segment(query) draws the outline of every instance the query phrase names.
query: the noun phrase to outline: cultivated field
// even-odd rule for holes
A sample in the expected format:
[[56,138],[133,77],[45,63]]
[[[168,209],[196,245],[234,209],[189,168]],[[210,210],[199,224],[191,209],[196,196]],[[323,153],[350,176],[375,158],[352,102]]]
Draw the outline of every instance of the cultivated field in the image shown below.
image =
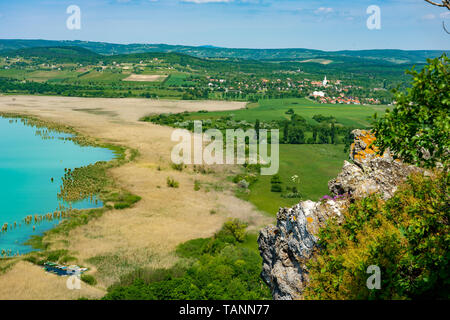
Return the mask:
[[131,75],[123,79],[123,81],[127,81],[146,82],[158,82],[162,81],[167,78],[167,75],[153,75],[135,74],[131,74]]

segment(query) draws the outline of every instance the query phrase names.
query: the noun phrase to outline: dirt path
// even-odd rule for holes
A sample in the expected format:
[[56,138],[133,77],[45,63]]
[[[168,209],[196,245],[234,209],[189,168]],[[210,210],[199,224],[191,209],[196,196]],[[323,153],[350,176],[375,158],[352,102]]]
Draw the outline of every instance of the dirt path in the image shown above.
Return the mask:
[[[244,103],[209,101],[164,101],[141,99],[101,99],[27,96],[0,96],[0,112],[12,112],[37,116],[42,119],[69,125],[83,134],[108,142],[126,146],[139,150],[139,156],[135,161],[110,171],[117,182],[126,189],[143,198],[135,207],[118,211],[109,211],[100,218],[72,231],[69,237],[55,242],[51,248],[66,248],[77,257],[79,264],[88,265],[96,270],[95,276],[99,282],[96,289],[104,290],[121,276],[140,266],[159,267],[169,267],[177,261],[173,251],[177,244],[191,239],[210,236],[217,231],[228,217],[238,217],[248,222],[253,231],[273,220],[255,210],[252,205],[235,197],[229,189],[229,184],[224,182],[226,174],[221,171],[234,170],[229,168],[216,168],[216,173],[205,175],[195,173],[190,169],[179,172],[170,168],[170,151],[175,143],[170,140],[172,129],[138,121],[139,118],[150,113],[176,112],[202,110],[230,110],[245,107]],[[49,298],[69,299],[73,297],[71,290],[58,291],[57,296],[48,292],[55,285],[53,280],[48,279],[48,287],[40,280],[27,279],[29,290],[22,289],[23,279],[10,275],[17,273],[17,268],[27,269],[35,266],[21,263],[16,265],[4,275],[0,275],[0,299],[6,298],[5,292],[20,292],[20,298],[26,299]],[[168,188],[165,181],[169,175],[181,183],[179,189]],[[199,191],[194,191],[194,180],[202,181],[203,188]]]

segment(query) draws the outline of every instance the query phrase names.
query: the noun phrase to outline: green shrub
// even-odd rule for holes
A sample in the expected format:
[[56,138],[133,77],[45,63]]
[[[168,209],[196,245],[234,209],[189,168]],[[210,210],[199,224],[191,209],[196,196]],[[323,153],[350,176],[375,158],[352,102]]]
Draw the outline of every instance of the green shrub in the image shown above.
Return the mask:
[[179,164],[172,163],[171,167],[173,167],[171,168],[178,171],[182,171],[184,167],[184,164],[183,163]]
[[[310,284],[305,292],[305,298],[311,299],[450,299],[450,281],[449,250],[450,246],[448,198],[450,182],[449,173],[438,173],[436,177],[430,178],[419,174],[411,176],[405,185],[400,188],[393,197],[385,202],[378,196],[372,196],[355,202],[344,215],[346,220],[342,223],[330,219],[325,227],[319,231],[319,245],[321,249],[309,263]],[[365,284],[369,276],[366,272],[369,265],[378,265],[381,270],[381,290],[369,290]]]
[[225,222],[222,228],[219,232],[217,236],[218,237],[222,237],[228,235],[232,235],[235,239],[235,240],[240,242],[244,241],[246,233],[247,224],[246,224],[242,222],[238,219],[229,219],[229,220]]
[[60,250],[55,250],[47,252],[46,260],[49,261],[54,262],[58,262],[60,258],[68,254],[68,250],[62,249]]
[[59,260],[59,261],[64,264],[68,264],[66,263],[73,261],[77,261],[77,258],[72,256],[66,255]]
[[81,280],[89,285],[93,286],[97,284],[97,281],[92,275],[84,274],[82,275],[81,276]]
[[435,167],[438,161],[448,166],[450,155],[449,151],[450,147],[450,76],[449,59],[445,54],[439,58],[428,59],[428,65],[424,67],[420,73],[414,70],[408,72],[413,78],[412,86],[406,93],[400,92],[395,93],[396,106],[390,113],[388,109],[385,115],[375,123],[375,134],[377,139],[374,143],[379,147],[381,152],[388,148],[397,156],[406,162],[426,167]]
[[272,184],[271,187],[271,192],[275,192],[279,193],[283,191],[281,185],[279,184]]
[[179,188],[179,182],[175,181],[173,178],[167,177],[167,186],[171,188]]
[[281,180],[280,176],[278,174],[274,174],[276,175],[273,175],[270,182],[272,183],[270,184],[280,184],[282,183]]
[[130,193],[131,192],[125,192],[121,193],[113,193],[109,195],[109,196],[105,198],[105,201],[112,202],[114,202],[114,209],[120,210],[121,209],[129,208],[130,207],[134,204],[141,200],[141,197]]

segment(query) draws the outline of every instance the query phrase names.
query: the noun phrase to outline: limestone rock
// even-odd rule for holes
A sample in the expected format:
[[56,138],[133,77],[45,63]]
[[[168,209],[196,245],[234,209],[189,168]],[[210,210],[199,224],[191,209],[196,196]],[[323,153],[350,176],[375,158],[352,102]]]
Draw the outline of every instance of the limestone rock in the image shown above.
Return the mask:
[[410,174],[421,169],[403,163],[393,158],[389,151],[380,156],[376,155],[377,150],[372,144],[374,137],[368,131],[354,130],[355,142],[351,145],[350,158],[354,163],[345,161],[342,171],[337,177],[328,183],[329,189],[334,198],[324,197],[320,202],[304,201],[291,208],[280,208],[278,213],[276,226],[269,226],[261,231],[258,240],[260,253],[263,259],[263,269],[261,275],[265,282],[270,286],[274,300],[281,300],[300,299],[303,290],[308,282],[308,274],[306,263],[318,248],[316,234],[325,221],[331,217],[342,219],[345,211],[352,200],[379,192],[386,199],[390,198],[396,190],[398,185]]
[[374,193],[381,193],[384,199],[390,198],[396,190],[399,183],[403,181],[413,172],[422,170],[414,166],[405,164],[400,161],[393,158],[388,149],[381,157],[375,153],[379,150],[371,144],[375,141],[375,138],[370,132],[361,130],[354,130],[355,142],[351,145],[350,156],[354,163],[345,161],[342,171],[337,177],[328,183],[329,190],[334,195],[347,194],[351,194],[353,198],[359,198],[367,196]]
[[307,283],[308,279],[307,274],[306,263],[313,253],[316,248],[317,239],[314,235],[327,219],[331,216],[341,216],[341,211],[348,206],[348,199],[343,198],[338,200],[328,200],[321,202],[304,201],[289,209],[285,208],[280,209],[277,215],[277,227],[269,226],[261,231],[258,239],[259,247],[263,261],[263,270],[261,275],[264,280],[271,288],[274,299],[279,300],[288,300],[300,298],[301,292]]

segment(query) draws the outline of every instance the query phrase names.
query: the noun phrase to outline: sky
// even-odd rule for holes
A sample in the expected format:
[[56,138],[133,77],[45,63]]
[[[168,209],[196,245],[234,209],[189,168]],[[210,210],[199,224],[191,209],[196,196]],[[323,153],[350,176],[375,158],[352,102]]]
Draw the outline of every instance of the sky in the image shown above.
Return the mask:
[[[419,50],[450,50],[450,36],[441,28],[444,21],[450,31],[450,10],[435,7],[422,0],[223,0],[32,0],[0,0],[0,39],[32,39],[97,41],[117,43],[158,43],[188,45],[208,45],[237,48],[303,48],[327,50],[391,49]],[[66,23],[71,14],[66,11],[71,4],[80,7],[80,29],[69,29]],[[371,15],[367,13],[368,6],[379,6],[380,28],[368,29],[367,22]]]

